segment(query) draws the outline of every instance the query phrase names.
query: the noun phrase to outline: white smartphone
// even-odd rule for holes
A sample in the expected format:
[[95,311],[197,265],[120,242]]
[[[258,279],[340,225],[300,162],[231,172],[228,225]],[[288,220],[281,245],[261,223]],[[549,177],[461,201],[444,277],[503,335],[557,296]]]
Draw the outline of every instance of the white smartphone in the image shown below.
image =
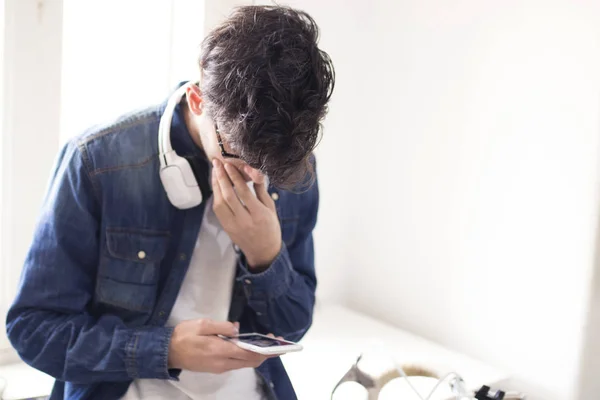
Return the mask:
[[228,337],[220,335],[219,336],[224,339],[230,341],[240,347],[247,350],[265,355],[279,355],[291,352],[301,351],[304,348],[300,344],[289,341],[274,338],[258,333],[246,333],[233,337]]

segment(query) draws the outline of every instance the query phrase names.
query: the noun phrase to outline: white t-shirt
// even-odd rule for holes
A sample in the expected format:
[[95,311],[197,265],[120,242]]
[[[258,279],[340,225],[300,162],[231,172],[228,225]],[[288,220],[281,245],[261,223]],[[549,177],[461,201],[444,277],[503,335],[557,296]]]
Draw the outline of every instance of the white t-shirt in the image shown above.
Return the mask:
[[[219,321],[226,321],[229,312],[236,269],[237,255],[228,234],[224,231],[212,208],[212,196],[205,204],[204,216],[190,264],[167,324],[172,327],[184,320],[207,318]],[[264,398],[255,369],[247,368],[221,374],[201,373],[182,370],[178,381],[151,379],[134,380],[122,400],[160,400],[164,399],[175,400],[260,400]]]

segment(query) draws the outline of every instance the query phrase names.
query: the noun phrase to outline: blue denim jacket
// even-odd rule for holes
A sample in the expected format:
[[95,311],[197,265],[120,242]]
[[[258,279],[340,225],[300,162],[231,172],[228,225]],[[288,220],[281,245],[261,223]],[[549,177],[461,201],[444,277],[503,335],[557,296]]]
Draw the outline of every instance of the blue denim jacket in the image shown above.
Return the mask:
[[[107,125],[92,128],[66,145],[59,154],[25,264],[17,296],[7,316],[7,330],[10,341],[25,362],[57,379],[50,399],[119,399],[134,378],[177,379],[179,371],[167,368],[168,347],[173,328],[165,326],[185,275],[202,221],[204,204],[189,210],[178,210],[170,204],[160,181],[157,136],[159,122],[165,104],[126,115]],[[240,321],[241,332],[270,332],[294,341],[299,340],[311,326],[316,284],[312,232],[317,218],[318,190],[316,183],[307,191],[296,193],[269,188],[276,202],[284,243],[279,254],[268,270],[258,274],[249,272],[242,255],[238,264],[229,320]],[[190,160],[205,198],[211,195],[208,180],[209,164],[201,151],[194,145],[178,106],[173,119],[171,137],[176,152]],[[270,398],[286,400],[297,398],[280,358],[267,360],[258,370]],[[137,256],[141,250],[147,255],[141,259]]]

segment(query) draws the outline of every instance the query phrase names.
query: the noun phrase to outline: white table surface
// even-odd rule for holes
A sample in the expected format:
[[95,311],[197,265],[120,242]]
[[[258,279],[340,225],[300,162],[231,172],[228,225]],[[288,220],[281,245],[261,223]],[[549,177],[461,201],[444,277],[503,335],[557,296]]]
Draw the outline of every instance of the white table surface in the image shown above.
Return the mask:
[[320,306],[315,312],[313,325],[301,343],[304,347],[303,352],[287,354],[282,358],[300,400],[312,400],[329,399],[333,388],[361,353],[374,348],[385,349],[398,364],[411,364],[427,367],[443,375],[449,372],[458,372],[464,379],[469,389],[476,390],[484,384],[492,385],[506,379],[508,375],[497,369],[461,354],[449,350],[437,344],[341,306]]

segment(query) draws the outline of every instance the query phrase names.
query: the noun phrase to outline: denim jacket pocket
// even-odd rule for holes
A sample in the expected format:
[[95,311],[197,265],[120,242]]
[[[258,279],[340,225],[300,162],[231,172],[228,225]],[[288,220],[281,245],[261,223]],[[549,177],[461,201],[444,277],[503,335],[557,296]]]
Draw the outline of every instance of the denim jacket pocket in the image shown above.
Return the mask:
[[106,243],[105,250],[101,256],[97,288],[98,300],[103,303],[134,311],[151,312],[155,302],[161,263],[168,248],[169,237],[168,233],[142,230],[120,229],[109,228],[106,232]]

